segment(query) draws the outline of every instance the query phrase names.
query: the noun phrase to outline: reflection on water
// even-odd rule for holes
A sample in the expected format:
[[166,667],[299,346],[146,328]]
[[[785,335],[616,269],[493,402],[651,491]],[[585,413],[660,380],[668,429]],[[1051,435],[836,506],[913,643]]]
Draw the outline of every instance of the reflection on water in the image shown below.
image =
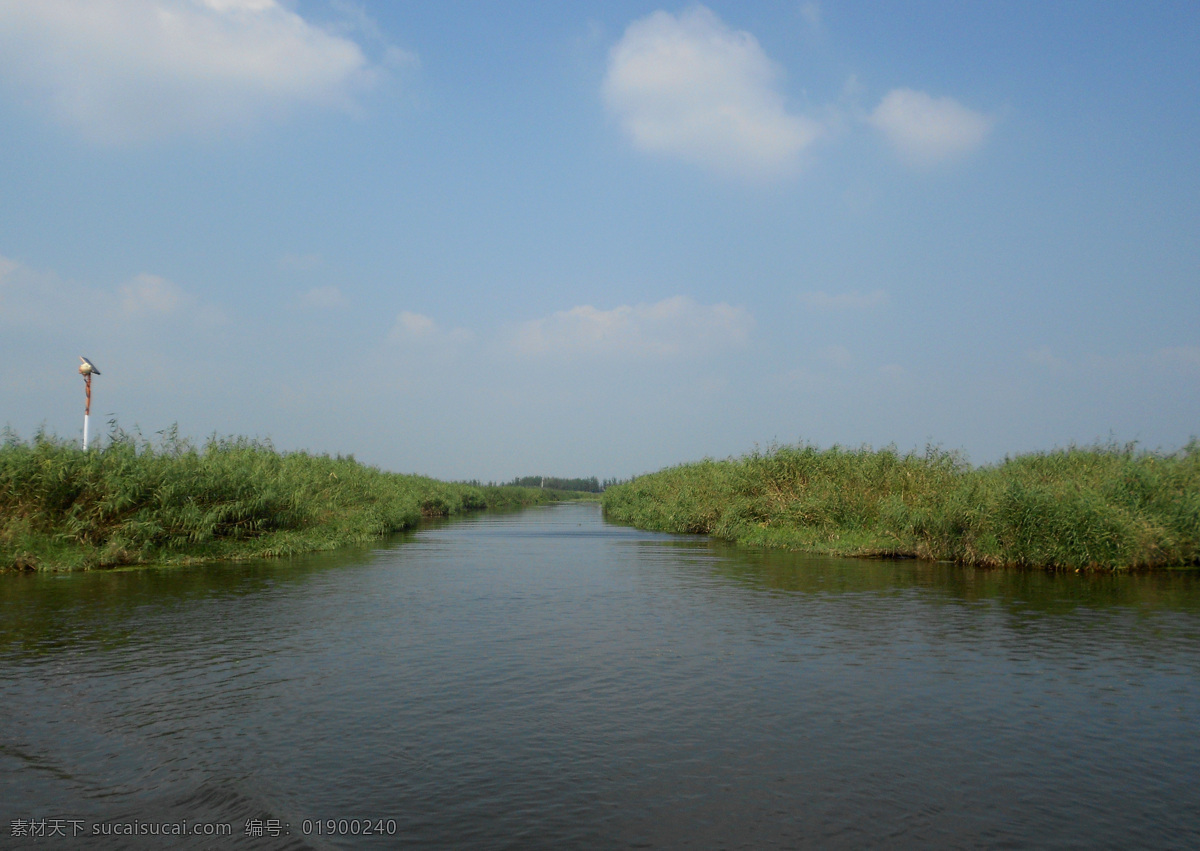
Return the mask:
[[[937,564],[818,558],[743,551],[697,539],[652,534],[604,524],[595,505],[567,505],[437,524],[372,548],[280,561],[78,574],[0,575],[0,846],[32,843],[11,834],[13,820],[217,822],[233,826],[231,838],[192,838],[183,847],[448,847],[730,847],[991,845],[1189,847],[1200,842],[1193,778],[1200,776],[1200,583],[1192,573],[1105,576],[969,570]],[[394,837],[316,834],[314,820],[394,819]],[[79,837],[79,847],[164,847],[158,838]],[[279,823],[280,836],[247,837],[246,825]]]
[[[209,627],[197,610],[209,610],[218,619],[227,608],[223,601],[269,592],[272,588],[301,581],[315,574],[351,566],[369,564],[387,550],[353,547],[330,553],[321,553],[288,560],[264,560],[185,567],[135,568],[56,574],[18,573],[0,575],[0,650],[41,654],[80,644],[114,649],[131,641],[153,640],[158,630],[167,630],[177,641],[179,629]],[[411,532],[396,536],[391,547],[413,536]]]

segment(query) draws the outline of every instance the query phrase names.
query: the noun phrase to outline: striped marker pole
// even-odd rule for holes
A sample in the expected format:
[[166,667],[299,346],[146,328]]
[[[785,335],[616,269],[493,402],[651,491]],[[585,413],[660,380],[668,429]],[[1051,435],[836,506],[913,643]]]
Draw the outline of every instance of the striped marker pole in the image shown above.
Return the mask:
[[80,356],[81,364],[79,368],[79,373],[83,376],[85,385],[85,411],[83,433],[83,450],[88,450],[91,394],[91,383],[93,374],[98,376],[100,372],[86,357]]

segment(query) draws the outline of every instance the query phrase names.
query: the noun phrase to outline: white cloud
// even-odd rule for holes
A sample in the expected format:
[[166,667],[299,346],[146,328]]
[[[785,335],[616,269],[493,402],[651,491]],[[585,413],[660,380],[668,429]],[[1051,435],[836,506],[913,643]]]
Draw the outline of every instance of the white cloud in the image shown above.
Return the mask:
[[361,4],[347,0],[329,0],[331,7],[342,19],[330,27],[330,31],[343,36],[355,34],[370,42],[382,46],[383,64],[397,68],[407,68],[419,66],[420,62],[418,55],[389,43],[384,32]]
[[115,328],[146,327],[160,324],[169,317],[181,327],[194,326],[202,327],[223,324],[229,321],[217,306],[202,302],[179,285],[161,276],[143,272],[111,289],[62,279],[52,272],[39,271],[0,256],[0,324],[31,329],[52,329],[57,333],[101,326],[111,322]]
[[746,343],[754,324],[753,317],[745,309],[724,304],[701,305],[684,296],[676,296],[653,304],[623,305],[610,310],[601,310],[589,305],[580,306],[523,324],[518,330],[514,343],[517,349],[525,353],[593,353],[610,355],[667,356],[683,353],[695,353]]
[[840,310],[853,309],[868,309],[884,305],[888,300],[887,293],[880,288],[869,293],[860,293],[856,291],[832,294],[821,291],[804,292],[800,294],[800,300],[806,305],[812,308]]
[[793,172],[799,165],[801,153],[820,135],[819,123],[788,112],[775,84],[780,73],[751,33],[732,30],[707,8],[699,6],[675,16],[661,10],[631,24],[611,50],[602,92],[605,102],[639,150],[672,155],[709,169],[751,177],[762,177]]
[[77,320],[118,315],[117,300],[111,292],[81,286],[62,280],[52,273],[36,271],[16,261],[0,256],[0,324],[18,328],[42,330],[76,324]]
[[994,123],[992,117],[965,107],[949,97],[935,98],[924,92],[901,88],[890,91],[866,120],[882,132],[904,160],[912,165],[929,166],[967,154],[981,146]]
[[407,311],[402,311],[398,316],[392,332],[392,339],[418,339],[431,337],[437,330],[436,323],[430,317]]
[[170,314],[195,300],[176,284],[162,277],[143,273],[119,286],[117,291],[121,309],[126,315],[135,316],[150,314]]
[[408,344],[421,343],[425,344],[450,342],[461,343],[470,340],[472,336],[468,330],[460,328],[444,331],[431,317],[408,311],[402,311],[398,315],[389,336],[390,342]]
[[337,286],[318,286],[308,290],[299,297],[299,305],[302,309],[313,310],[327,310],[339,308],[346,306],[346,299]]
[[30,296],[40,282],[30,281],[28,272],[17,262],[0,255],[0,325],[9,324],[17,326],[30,322],[34,317],[29,305]]
[[95,140],[112,143],[152,140],[187,133],[211,134],[242,126],[300,105],[351,108],[355,94],[378,73],[356,42],[319,28],[276,0],[39,0],[32,2],[0,3],[0,79],[26,101],[43,101],[57,118]]

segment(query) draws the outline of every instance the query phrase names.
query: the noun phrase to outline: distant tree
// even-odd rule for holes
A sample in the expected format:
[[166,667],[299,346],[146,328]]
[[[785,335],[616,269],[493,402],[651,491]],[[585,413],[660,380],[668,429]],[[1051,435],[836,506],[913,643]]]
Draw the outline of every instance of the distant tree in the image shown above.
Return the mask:
[[561,490],[598,493],[602,490],[599,479],[595,476],[586,478],[567,478],[536,475],[513,478],[511,484],[518,487],[546,488]]

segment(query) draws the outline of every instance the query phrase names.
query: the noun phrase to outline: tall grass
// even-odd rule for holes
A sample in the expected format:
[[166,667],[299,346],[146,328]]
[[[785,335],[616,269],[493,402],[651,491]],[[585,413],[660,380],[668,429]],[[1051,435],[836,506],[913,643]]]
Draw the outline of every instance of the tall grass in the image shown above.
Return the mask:
[[931,448],[922,454],[882,450],[788,446],[723,461],[706,460],[661,471],[606,490],[604,512],[614,520],[661,531],[701,533],[749,544],[848,555],[915,557],[974,565],[1111,570],[1200,564],[1200,444],[1195,440],[1173,455],[1140,451],[1130,445],[1078,448],[1014,457],[995,465],[972,469],[960,456]]
[[40,433],[29,443],[6,431],[0,451],[0,567],[55,569],[286,555],[369,541],[414,526],[422,517],[443,516],[481,508],[549,501],[549,496],[529,489],[450,484],[419,476],[389,474],[347,458],[276,452],[269,442],[237,438],[213,438],[199,448],[169,432],[158,447],[115,428],[106,448],[85,452],[73,444]]

